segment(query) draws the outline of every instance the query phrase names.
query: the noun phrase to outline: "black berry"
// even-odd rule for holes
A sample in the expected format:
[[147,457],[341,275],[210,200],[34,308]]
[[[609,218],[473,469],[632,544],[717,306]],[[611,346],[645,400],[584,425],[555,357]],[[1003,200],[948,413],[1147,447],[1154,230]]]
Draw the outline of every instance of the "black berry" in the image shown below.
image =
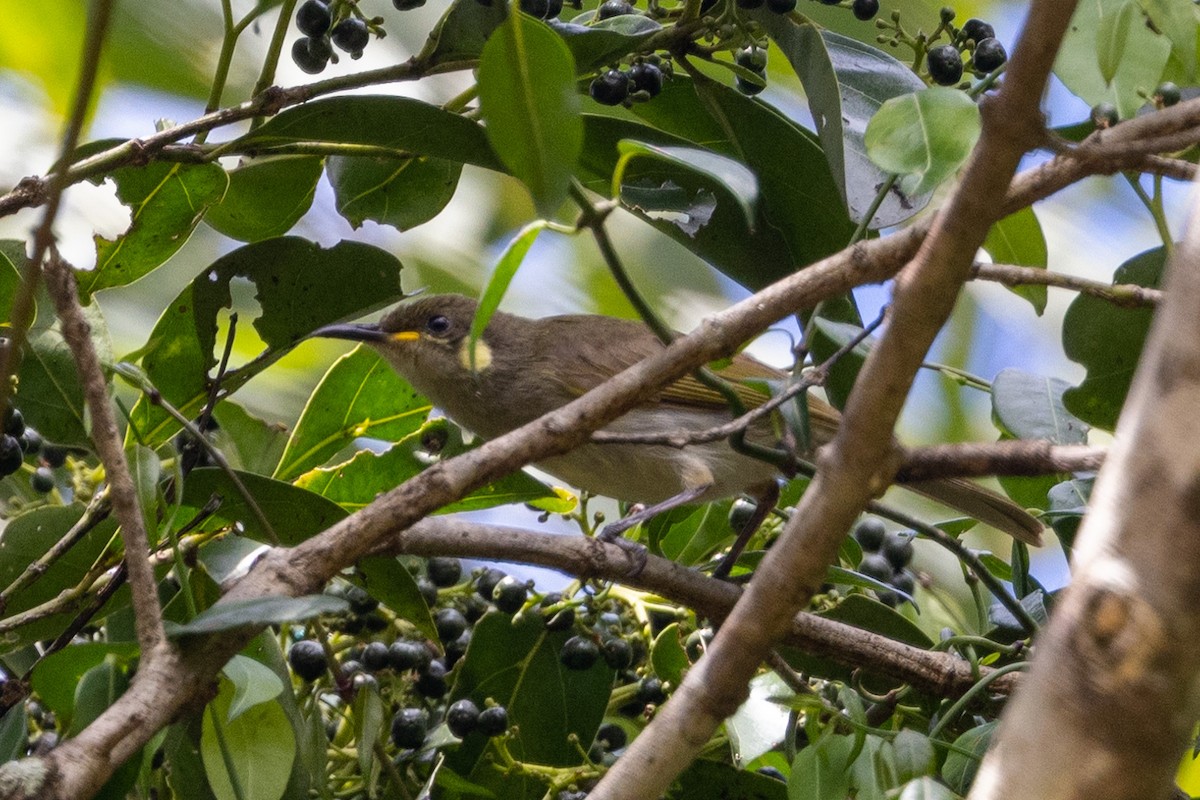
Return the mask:
[[502,706],[492,706],[480,712],[477,726],[477,730],[484,735],[490,737],[501,735],[508,730],[508,717],[506,709]]
[[318,74],[323,71],[328,63],[331,52],[328,42],[322,38],[315,38],[305,37],[294,41],[291,53],[293,62],[304,72],[308,74]]
[[971,18],[966,21],[962,27],[961,31],[965,39],[973,40],[977,43],[981,42],[986,39],[995,37],[995,32],[992,25],[976,18]]
[[402,11],[411,10],[425,5],[426,0],[393,0],[393,4],[396,9]]
[[432,657],[425,645],[419,642],[404,640],[397,640],[388,649],[388,662],[392,669],[398,672],[406,671],[412,669],[423,670],[432,662]]
[[640,63],[635,65],[629,70],[628,77],[632,85],[633,91],[644,91],[652,98],[658,95],[663,87],[663,73],[659,67],[648,63]]
[[461,636],[466,629],[468,624],[462,613],[454,608],[444,608],[438,610],[434,616],[434,622],[439,638],[443,642],[450,642]]
[[37,468],[32,475],[30,479],[31,488],[36,492],[44,494],[50,492],[55,486],[55,482],[53,472],[47,467],[43,466]]
[[434,583],[424,577],[417,580],[417,588],[427,606],[432,607],[436,606],[438,601],[438,588]]
[[963,64],[959,52],[953,45],[940,45],[929,50],[927,57],[927,66],[931,77],[935,83],[944,86],[950,86],[955,84],[962,78]]
[[27,426],[22,434],[18,437],[18,441],[22,449],[26,456],[34,456],[38,454],[42,448],[43,444],[43,440],[40,434],[32,427]]
[[43,443],[42,450],[42,458],[50,468],[57,468],[62,467],[65,463],[67,455],[66,448],[56,445],[48,443]]
[[895,589],[908,595],[912,596],[915,589],[915,582],[911,574],[905,570],[899,570],[893,576],[890,582]]
[[349,585],[345,591],[345,597],[349,603],[351,612],[358,615],[365,615],[379,607],[379,601],[371,596],[366,590],[359,586],[355,585]]
[[617,69],[611,69],[595,77],[589,87],[589,93],[592,98],[603,105],[615,106],[620,104],[628,97],[630,89],[630,81],[627,74]]
[[573,636],[564,643],[559,655],[560,661],[568,670],[587,670],[596,662],[600,655],[600,648],[592,639],[582,636]]
[[855,17],[862,21],[867,21],[875,17],[879,10],[880,5],[878,0],[854,0],[852,7],[852,11]]
[[652,703],[659,706],[667,700],[667,695],[661,680],[656,677],[645,677],[639,683],[636,695],[638,701],[645,704]]
[[625,0],[607,0],[597,9],[597,20],[603,20],[618,16],[627,15],[635,13],[633,6]]
[[427,578],[437,587],[448,587],[457,584],[461,578],[462,568],[460,560],[456,558],[444,557],[433,557],[428,560],[426,567]]
[[786,14],[794,10],[796,6],[796,0],[766,0],[767,8],[776,14]]
[[627,742],[627,735],[624,729],[619,725],[615,723],[604,723],[598,730],[596,736],[597,743],[601,744],[605,750],[610,751],[618,750],[625,746]]
[[753,96],[763,92],[764,86],[745,79],[740,76],[735,76],[735,86],[740,92],[748,96]]
[[296,23],[299,31],[309,37],[321,37],[329,30],[332,19],[327,3],[322,0],[306,0],[298,8],[296,14]]
[[19,442],[15,436],[3,433],[0,437],[0,477],[15,473],[22,467],[24,455]]
[[446,680],[447,668],[441,661],[433,660],[419,676],[413,687],[418,693],[427,698],[435,699],[444,696],[449,687]]
[[1181,91],[1178,85],[1172,82],[1164,82],[1155,89],[1154,95],[1154,99],[1157,105],[1164,108],[1173,106],[1179,102],[1181,98]]
[[1096,128],[1101,129],[1109,128],[1115,125],[1119,122],[1119,116],[1118,111],[1114,105],[1105,101],[1094,106],[1091,110],[1090,117]]
[[787,779],[779,769],[769,766],[765,766],[757,769],[756,772],[767,777],[775,779],[786,783]]
[[735,63],[739,66],[759,74],[764,73],[766,68],[768,59],[766,50],[756,47],[748,47],[738,50],[735,56]]
[[886,533],[886,529],[882,521],[872,516],[861,521],[855,528],[852,535],[864,552],[877,552],[882,546]]
[[882,549],[882,554],[896,570],[904,569],[911,561],[914,553],[911,535],[893,533],[886,536]]
[[977,43],[973,56],[975,68],[980,71],[990,73],[1004,64],[1007,59],[1007,54],[1002,44],[996,38],[989,38]]
[[485,568],[478,576],[475,583],[476,591],[480,597],[487,601],[491,601],[494,588],[507,574],[501,570],[493,568]]
[[732,504],[729,515],[729,524],[732,531],[740,533],[746,528],[752,520],[757,510],[757,504],[743,498],[739,498]]
[[[546,618],[546,628],[550,631],[557,631],[568,630],[573,626],[575,619],[575,609],[569,606],[556,612]],[[556,592],[546,596],[541,602],[539,608],[546,609],[562,602],[562,596]]]
[[448,668],[451,668],[465,655],[471,639],[471,632],[469,629],[456,639],[444,645],[445,653],[444,659]]
[[392,721],[391,730],[391,739],[398,748],[413,749],[421,747],[424,742],[428,729],[428,715],[425,710],[416,708],[405,708],[397,712]]
[[889,560],[879,553],[871,553],[864,556],[859,565],[858,572],[866,576],[882,582],[889,582],[895,571]]
[[500,611],[510,614],[517,613],[524,605],[528,595],[528,588],[527,584],[509,575],[497,584],[493,591],[493,602]]
[[330,35],[334,45],[356,57],[360,55],[369,42],[370,34],[366,23],[362,20],[355,17],[350,17],[339,22],[332,30]]
[[764,4],[764,0],[737,0],[737,7],[745,9],[755,9],[759,8]]
[[446,714],[446,724],[452,734],[460,739],[465,737],[476,729],[481,712],[473,701],[464,698],[451,704]]
[[625,639],[615,638],[607,640],[603,643],[603,655],[606,663],[610,668],[620,671],[628,668],[633,664],[634,655],[632,646]]
[[390,666],[389,649],[387,645],[382,642],[375,641],[367,644],[363,651],[361,660],[368,671],[375,672],[380,671]]
[[4,433],[18,438],[24,431],[26,426],[21,411],[16,408],[12,408],[5,420],[4,429]]
[[328,663],[325,651],[319,642],[312,640],[302,640],[293,644],[288,653],[288,661],[292,669],[301,679],[309,682],[314,681],[326,672]]

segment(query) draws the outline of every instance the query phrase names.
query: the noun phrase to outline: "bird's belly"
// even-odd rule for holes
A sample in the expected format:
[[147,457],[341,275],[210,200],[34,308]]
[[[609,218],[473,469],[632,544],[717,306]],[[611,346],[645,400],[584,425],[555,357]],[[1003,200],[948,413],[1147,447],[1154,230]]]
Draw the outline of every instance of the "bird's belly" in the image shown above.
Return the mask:
[[[656,503],[674,496],[685,490],[707,485],[712,487],[697,500],[711,500],[762,486],[777,475],[777,470],[769,463],[735,452],[724,439],[680,448],[665,445],[626,443],[588,443],[566,454],[539,461],[537,467],[579,489],[629,502]],[[605,428],[606,433],[669,433],[705,430],[729,421],[724,413],[673,409],[641,409],[633,415],[626,415]]]

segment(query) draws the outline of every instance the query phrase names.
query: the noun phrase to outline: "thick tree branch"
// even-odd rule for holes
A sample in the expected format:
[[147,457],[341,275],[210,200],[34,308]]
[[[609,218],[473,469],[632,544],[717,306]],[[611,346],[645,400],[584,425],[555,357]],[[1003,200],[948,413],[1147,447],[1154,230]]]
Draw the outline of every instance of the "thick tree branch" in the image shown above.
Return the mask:
[[[1194,311],[1200,300],[1200,204],[1194,201],[1186,237],[1169,262],[1164,301],[1156,317],[1115,435],[1115,445],[1098,479],[1074,552],[1073,581],[1041,638],[1033,669],[1004,715],[997,741],[980,770],[970,797],[980,800],[1004,797],[1087,798],[1171,798],[1173,775],[1200,709],[1195,687],[1200,667],[1200,573],[1193,555],[1200,547],[1200,421],[1200,317]],[[1033,714],[1041,721],[1029,726]]]
[[707,655],[687,675],[673,697],[591,794],[593,800],[659,797],[690,762],[718,725],[746,698],[748,682],[792,618],[821,583],[843,537],[865,504],[887,484],[880,470],[891,462],[894,424],[933,338],[947,319],[976,254],[1000,208],[991,200],[1007,190],[1021,155],[1040,141],[1042,126],[1037,104],[1075,3],[1035,0],[998,96],[984,103],[984,131],[959,187],[935,222],[915,259],[899,276],[888,329],[869,355],[847,405],[841,428],[831,445],[822,451],[818,472],[780,538],[759,567],[747,591],[712,642]]

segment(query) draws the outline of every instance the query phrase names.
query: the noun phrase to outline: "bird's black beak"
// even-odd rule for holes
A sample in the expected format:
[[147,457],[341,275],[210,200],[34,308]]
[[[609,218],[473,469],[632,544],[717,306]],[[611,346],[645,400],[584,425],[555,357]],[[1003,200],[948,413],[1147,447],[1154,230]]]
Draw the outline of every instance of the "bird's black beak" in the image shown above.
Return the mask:
[[375,324],[337,324],[317,328],[305,338],[332,338],[363,342],[377,342],[386,340],[390,337]]

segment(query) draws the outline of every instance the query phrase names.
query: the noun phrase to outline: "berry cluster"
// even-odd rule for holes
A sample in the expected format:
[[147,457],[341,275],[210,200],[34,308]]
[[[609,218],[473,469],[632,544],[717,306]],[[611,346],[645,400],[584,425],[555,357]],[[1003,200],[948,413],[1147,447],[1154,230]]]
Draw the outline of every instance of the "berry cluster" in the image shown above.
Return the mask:
[[751,96],[758,94],[765,88],[765,75],[768,58],[765,49],[753,45],[740,49],[735,55],[735,63],[739,66],[762,78],[764,83],[758,83],[747,79],[738,74],[735,78],[736,88],[744,94]]
[[664,83],[663,62],[656,56],[652,56],[647,59],[633,64],[627,72],[617,68],[610,69],[595,77],[589,87],[589,95],[600,104],[612,106],[651,99],[661,93]]
[[42,436],[32,427],[27,425],[20,410],[9,404],[3,420],[3,432],[0,436],[0,478],[15,474],[23,468],[26,459],[31,459],[36,464],[30,474],[30,489],[39,494],[45,494],[55,489],[57,484],[54,471],[65,464],[67,453],[66,449],[44,441]]
[[[359,59],[370,40],[372,26],[376,29],[377,35],[382,35],[378,26],[379,20],[368,21],[356,15],[357,8],[354,4],[341,2],[337,0],[306,0],[298,7],[295,18],[297,28],[304,36],[293,43],[291,55],[297,66],[307,74],[319,74],[332,59],[336,64],[335,47],[349,53],[352,59]],[[425,0],[393,0],[398,9],[414,8],[424,4]]]
[[929,48],[926,57],[926,65],[933,82],[943,86],[952,86],[958,83],[964,72],[962,53],[967,51],[970,55],[969,67],[974,74],[981,77],[1001,68],[1007,61],[1006,50],[996,37],[993,26],[979,19],[971,18],[957,31],[952,25],[953,13],[951,9],[944,9],[942,25],[952,33],[952,43]]
[[[912,560],[914,552],[911,532],[888,532],[881,521],[875,518],[865,518],[855,528],[852,534],[864,553],[858,569],[861,574],[888,584],[907,595],[911,596],[916,586],[911,572],[907,569]],[[892,592],[878,592],[879,600],[890,606],[895,606],[900,598]]]

